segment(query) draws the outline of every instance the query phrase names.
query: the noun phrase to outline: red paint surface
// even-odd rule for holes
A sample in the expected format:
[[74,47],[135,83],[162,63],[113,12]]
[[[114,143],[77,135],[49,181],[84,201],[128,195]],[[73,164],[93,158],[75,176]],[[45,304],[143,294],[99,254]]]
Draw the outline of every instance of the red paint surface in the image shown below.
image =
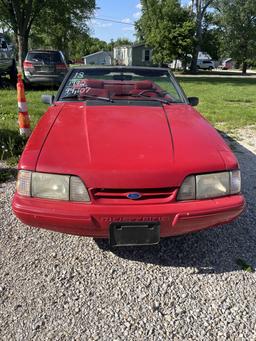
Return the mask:
[[[52,229],[57,231],[88,236],[107,237],[109,224],[113,221],[142,221],[159,220],[161,224],[161,236],[175,235],[197,230],[230,221],[239,215],[244,207],[244,198],[238,195],[212,200],[184,202],[176,202],[176,192],[187,175],[235,169],[239,168],[237,160],[229,148],[215,130],[200,114],[187,104],[175,104],[156,107],[148,106],[120,106],[112,105],[88,107],[84,102],[71,103],[58,103],[44,115],[31,136],[20,160],[19,168],[42,172],[76,175],[83,180],[90,192],[92,202],[88,204],[64,202],[21,197],[16,194],[13,201],[13,210],[22,221],[29,225]],[[154,199],[146,203],[115,199],[112,204],[97,200],[92,196],[93,190],[102,188],[111,189],[127,189],[127,193],[134,189],[152,189],[171,188],[175,191],[173,195],[163,200]]]
[[155,205],[101,205],[77,203],[53,201],[42,199],[22,197],[15,194],[13,202],[13,209],[18,218],[24,223],[32,226],[39,227],[61,232],[80,235],[107,238],[109,224],[113,222],[126,222],[131,221],[140,222],[160,221],[161,225],[160,233],[161,237],[172,236],[199,230],[223,223],[228,223],[238,216],[244,210],[244,198],[240,195],[233,196],[212,200],[185,202],[179,202]]

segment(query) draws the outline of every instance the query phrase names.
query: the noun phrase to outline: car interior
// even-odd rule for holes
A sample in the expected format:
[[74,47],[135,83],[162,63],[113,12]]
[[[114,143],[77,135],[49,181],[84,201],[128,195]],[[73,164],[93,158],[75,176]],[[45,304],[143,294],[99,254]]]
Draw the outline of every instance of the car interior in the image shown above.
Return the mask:
[[82,98],[84,95],[88,95],[102,97],[110,97],[112,98],[136,96],[155,97],[164,97],[168,94],[159,86],[153,82],[148,80],[136,81],[138,82],[131,81],[109,80],[84,79],[74,86],[79,90],[79,94]]

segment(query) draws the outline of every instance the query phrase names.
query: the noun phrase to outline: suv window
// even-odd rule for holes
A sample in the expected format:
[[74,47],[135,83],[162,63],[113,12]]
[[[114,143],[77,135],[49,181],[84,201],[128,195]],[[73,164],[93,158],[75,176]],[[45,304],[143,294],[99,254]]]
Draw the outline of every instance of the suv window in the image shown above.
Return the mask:
[[59,52],[54,52],[29,52],[26,59],[27,61],[36,62],[42,62],[46,64],[61,63],[63,63],[64,62]]

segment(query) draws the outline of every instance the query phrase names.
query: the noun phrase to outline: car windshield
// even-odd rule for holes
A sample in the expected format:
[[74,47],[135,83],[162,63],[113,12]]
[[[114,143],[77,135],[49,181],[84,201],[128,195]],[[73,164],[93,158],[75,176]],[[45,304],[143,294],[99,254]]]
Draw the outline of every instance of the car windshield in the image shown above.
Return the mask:
[[156,101],[167,104],[172,103],[182,103],[186,101],[183,93],[175,80],[171,75],[167,69],[147,68],[112,67],[98,68],[92,68],[74,69],[70,72],[69,76],[61,90],[57,100],[62,101],[77,101],[99,99],[108,101],[111,103],[130,100],[139,101]]

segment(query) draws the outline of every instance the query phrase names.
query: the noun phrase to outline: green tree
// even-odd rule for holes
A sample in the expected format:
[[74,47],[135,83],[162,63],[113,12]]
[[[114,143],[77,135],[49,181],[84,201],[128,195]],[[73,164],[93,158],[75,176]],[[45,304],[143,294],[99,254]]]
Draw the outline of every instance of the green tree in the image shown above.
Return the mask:
[[221,57],[222,50],[221,49],[221,45],[223,34],[217,18],[215,13],[211,13],[207,12],[205,16],[202,26],[202,34],[201,51],[206,52],[215,60],[219,60]]
[[191,14],[186,8],[182,8],[178,0],[164,0],[160,1],[150,0],[141,0],[142,8],[142,17],[137,21],[136,25],[138,40],[144,42],[149,46],[153,48],[153,62],[160,64],[168,63],[174,59],[179,58],[186,60],[187,54],[192,52],[194,30],[195,29]]
[[223,32],[223,49],[226,53],[228,55],[235,59],[242,64],[242,71],[245,75],[248,65],[252,60],[255,60],[256,50],[256,11],[255,0],[222,0],[217,2],[216,6],[220,14],[220,22]]
[[115,40],[114,43],[114,47],[123,46],[130,46],[134,43],[129,40],[130,39],[124,38],[117,38],[116,42]]
[[191,11],[194,15],[196,28],[195,36],[195,40],[192,59],[191,65],[191,69],[194,73],[197,69],[197,63],[198,55],[201,49],[203,37],[203,22],[208,8],[212,5],[214,0],[192,0],[190,5]]
[[[44,10],[44,14],[38,17],[32,30],[33,36],[40,41],[41,40],[43,44],[42,46],[58,49],[63,51],[67,58],[76,58],[78,53],[83,47],[83,43],[89,39],[87,21],[91,16],[95,8],[95,0],[75,0],[71,1],[56,0],[54,1],[50,1],[49,5]],[[38,43],[34,38],[34,46]],[[33,44],[33,38],[31,43]]]
[[108,43],[97,38],[89,37],[89,39],[85,41],[84,42],[84,55],[86,55],[94,53],[102,50],[106,51],[110,51]]
[[[37,25],[45,24],[44,31],[49,30],[48,34],[57,37],[63,44],[67,43],[70,38],[68,34],[68,29],[70,26],[78,28],[82,28],[86,27],[86,19],[88,19],[95,9],[95,0],[75,0],[71,1],[67,0],[57,0],[53,1],[49,0],[0,0],[0,21],[9,26],[15,35],[18,49],[19,63],[20,68],[22,69],[24,59],[28,49],[28,40],[32,29]],[[50,30],[50,28],[54,28],[54,31]]]
[[112,39],[110,43],[108,43],[97,38],[87,36],[87,40],[85,36],[82,42],[80,39],[80,45],[77,45],[81,47],[80,52],[80,57],[83,56],[97,52],[102,50],[107,51],[113,51],[114,47],[119,46],[128,45],[132,45],[131,41],[125,38],[119,38],[115,41]]
[[28,46],[28,39],[31,28],[37,16],[39,16],[43,8],[47,2],[47,0],[25,0],[21,1],[9,0],[0,0],[0,21],[5,25],[11,28],[14,32],[17,45],[18,49],[19,65],[21,66],[27,52]]

